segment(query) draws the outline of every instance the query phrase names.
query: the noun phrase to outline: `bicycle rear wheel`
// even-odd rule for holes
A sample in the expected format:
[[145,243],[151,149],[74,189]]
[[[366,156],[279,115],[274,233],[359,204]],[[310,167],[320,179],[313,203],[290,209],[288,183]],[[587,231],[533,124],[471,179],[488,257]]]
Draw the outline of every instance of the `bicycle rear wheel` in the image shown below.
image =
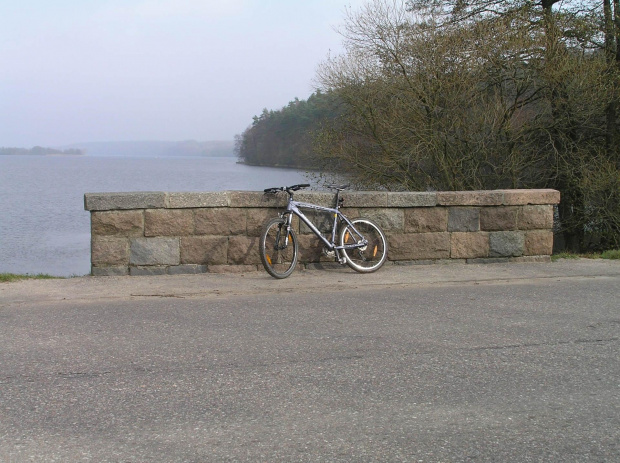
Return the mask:
[[350,226],[346,225],[341,229],[340,236],[340,244],[344,246],[356,244],[365,238],[368,242],[364,247],[344,249],[341,251],[344,255],[347,265],[357,272],[364,273],[370,273],[379,269],[384,263],[387,257],[388,249],[387,239],[379,226],[375,224],[369,219],[360,218],[351,221],[353,225],[359,234]]
[[266,224],[261,235],[259,247],[261,261],[266,271],[275,278],[282,279],[288,277],[293,271],[297,263],[298,257],[298,246],[296,234],[292,228],[289,231],[287,236],[285,219],[279,217],[273,219]]

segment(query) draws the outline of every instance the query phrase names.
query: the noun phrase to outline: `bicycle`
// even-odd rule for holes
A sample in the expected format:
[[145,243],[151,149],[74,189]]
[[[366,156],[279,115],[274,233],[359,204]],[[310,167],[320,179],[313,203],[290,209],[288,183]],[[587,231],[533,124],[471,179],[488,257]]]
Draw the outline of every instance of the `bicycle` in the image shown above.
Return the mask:
[[[334,208],[294,200],[294,192],[310,186],[309,184],[298,184],[286,187],[274,187],[265,189],[264,194],[274,194],[285,191],[288,195],[288,202],[285,210],[275,218],[266,223],[262,231],[259,246],[261,261],[266,271],[275,278],[282,279],[288,277],[296,267],[298,260],[298,242],[296,233],[292,226],[292,219],[295,214],[324,244],[324,255],[332,257],[342,265],[346,264],[355,271],[362,273],[370,273],[379,269],[386,261],[388,250],[388,244],[384,233],[378,225],[366,218],[349,219],[339,210],[343,203],[340,193],[350,185],[328,185],[329,188],[336,190]],[[300,209],[309,209],[330,214],[333,218],[330,234],[326,239],[315,224]],[[336,243],[337,233],[339,238]]]

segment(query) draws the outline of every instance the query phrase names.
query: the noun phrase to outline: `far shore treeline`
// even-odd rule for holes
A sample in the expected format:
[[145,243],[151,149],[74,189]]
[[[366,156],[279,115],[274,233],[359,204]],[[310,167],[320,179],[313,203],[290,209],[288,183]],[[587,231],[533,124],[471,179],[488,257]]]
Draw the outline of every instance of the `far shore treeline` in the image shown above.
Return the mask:
[[215,140],[199,142],[195,140],[175,141],[146,141],[122,141],[90,142],[68,145],[58,148],[53,148],[36,146],[30,149],[10,147],[0,147],[0,155],[74,155],[107,156],[151,157],[186,156],[222,157],[233,157],[233,140]]
[[344,53],[329,58],[319,66],[316,79],[319,89],[306,100],[296,99],[280,110],[264,110],[234,142],[238,159],[249,164],[312,167],[324,174],[346,175],[358,188],[400,191],[554,188],[562,193],[556,221],[557,237],[571,252],[620,248],[620,2],[613,0],[370,0],[362,9],[348,11],[340,32],[344,40]]
[[36,146],[29,149],[24,148],[8,147],[0,147],[0,155],[83,155],[84,151],[80,149],[72,148],[63,150],[54,148]]

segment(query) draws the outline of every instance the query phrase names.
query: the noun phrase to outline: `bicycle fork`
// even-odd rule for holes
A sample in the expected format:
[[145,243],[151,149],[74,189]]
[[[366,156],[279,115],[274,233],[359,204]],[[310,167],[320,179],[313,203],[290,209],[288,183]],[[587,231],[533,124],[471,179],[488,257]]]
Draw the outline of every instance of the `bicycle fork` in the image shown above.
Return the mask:
[[[279,225],[276,237],[274,246],[276,251],[283,250],[288,246],[289,242],[290,231],[292,220],[292,212],[286,212],[279,215],[283,218],[285,218],[285,222]],[[282,243],[282,233],[284,230],[284,239]],[[284,217],[286,214],[288,217]]]

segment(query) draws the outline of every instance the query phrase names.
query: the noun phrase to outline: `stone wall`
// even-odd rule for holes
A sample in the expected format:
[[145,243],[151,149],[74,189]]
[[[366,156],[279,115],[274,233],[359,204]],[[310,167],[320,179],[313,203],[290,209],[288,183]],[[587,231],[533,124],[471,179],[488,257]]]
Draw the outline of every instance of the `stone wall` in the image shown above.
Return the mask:
[[[93,275],[137,275],[215,272],[245,272],[261,269],[258,247],[259,236],[264,223],[276,215],[286,203],[286,194],[268,195],[258,192],[225,191],[200,193],[143,192],[133,193],[89,193],[85,195],[85,209],[91,212],[91,266]],[[361,216],[375,220],[386,232],[389,245],[388,263],[461,261],[478,263],[483,262],[548,260],[553,248],[553,206],[559,203],[559,192],[554,190],[497,190],[461,192],[343,192],[344,204],[343,212],[351,218]],[[321,265],[330,260],[322,256],[322,244],[306,227],[296,219],[295,226],[299,236],[301,265],[308,267]],[[333,207],[334,195],[330,193],[299,191],[294,199]],[[323,214],[308,213],[316,221],[330,222]]]

